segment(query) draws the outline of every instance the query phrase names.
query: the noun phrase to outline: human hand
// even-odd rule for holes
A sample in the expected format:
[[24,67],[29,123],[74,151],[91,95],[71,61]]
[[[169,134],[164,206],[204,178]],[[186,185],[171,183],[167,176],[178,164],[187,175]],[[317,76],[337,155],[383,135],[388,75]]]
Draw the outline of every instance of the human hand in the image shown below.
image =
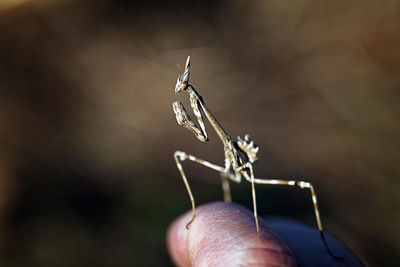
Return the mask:
[[289,220],[279,219],[269,219],[269,224],[263,219],[259,218],[261,238],[256,234],[253,212],[237,204],[217,202],[200,206],[196,209],[197,213],[195,221],[191,225],[189,231],[185,227],[191,216],[191,212],[186,213],[175,220],[169,228],[167,236],[167,242],[170,255],[177,266],[296,266],[296,261],[298,266],[363,266],[357,258],[342,244],[328,235],[327,242],[335,254],[345,259],[341,261],[333,259],[327,252],[320,237],[318,230],[311,228]]

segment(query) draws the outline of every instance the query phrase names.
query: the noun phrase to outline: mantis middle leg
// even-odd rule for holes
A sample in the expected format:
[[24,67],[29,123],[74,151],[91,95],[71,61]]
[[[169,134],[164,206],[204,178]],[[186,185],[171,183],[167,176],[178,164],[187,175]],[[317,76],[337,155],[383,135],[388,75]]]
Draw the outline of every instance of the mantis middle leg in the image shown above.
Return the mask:
[[229,185],[225,184],[229,182],[224,174],[226,169],[222,167],[209,162],[198,158],[194,156],[181,151],[175,151],[174,156],[178,170],[179,170],[190,198],[192,206],[192,216],[191,220],[187,223],[186,228],[189,229],[190,225],[194,220],[196,216],[195,205],[195,201],[187,179],[182,166],[180,163],[187,159],[198,163],[221,173],[221,175],[223,186],[224,194],[224,198],[227,203],[230,198]]

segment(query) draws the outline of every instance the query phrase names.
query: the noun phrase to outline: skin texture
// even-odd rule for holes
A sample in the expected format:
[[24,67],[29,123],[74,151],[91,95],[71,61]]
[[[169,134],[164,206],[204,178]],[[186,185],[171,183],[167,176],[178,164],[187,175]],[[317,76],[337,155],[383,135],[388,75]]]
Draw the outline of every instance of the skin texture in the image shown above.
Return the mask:
[[333,266],[363,266],[357,258],[342,244],[328,235],[327,240],[334,253],[344,258],[341,262],[333,259],[327,254],[319,236],[319,232],[314,229],[289,220],[274,218],[269,219],[274,229],[263,219],[259,220],[262,239],[257,236],[254,219],[252,211],[234,203],[215,202],[200,206],[196,209],[198,215],[188,231],[185,227],[191,216],[191,211],[187,212],[175,220],[168,229],[167,238],[168,249],[173,262],[179,267],[194,266],[295,266]]
[[236,204],[228,204],[221,202],[217,202],[201,206],[197,209],[197,217],[188,231],[185,226],[190,219],[190,212],[183,215],[173,222],[168,232],[167,237],[168,249],[173,260],[177,266],[292,266],[296,266],[296,264],[294,256],[283,240],[272,230],[264,220],[260,219],[260,228],[262,239],[256,234],[253,214],[248,210]]

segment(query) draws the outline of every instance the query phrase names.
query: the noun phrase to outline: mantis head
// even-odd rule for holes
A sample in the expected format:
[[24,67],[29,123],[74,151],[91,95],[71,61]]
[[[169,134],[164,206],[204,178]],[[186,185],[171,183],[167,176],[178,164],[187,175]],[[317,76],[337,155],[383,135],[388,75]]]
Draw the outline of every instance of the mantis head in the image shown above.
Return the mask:
[[188,56],[187,59],[184,72],[181,76],[180,72],[179,74],[175,88],[175,93],[179,93],[187,89],[189,84],[190,65],[190,56]]

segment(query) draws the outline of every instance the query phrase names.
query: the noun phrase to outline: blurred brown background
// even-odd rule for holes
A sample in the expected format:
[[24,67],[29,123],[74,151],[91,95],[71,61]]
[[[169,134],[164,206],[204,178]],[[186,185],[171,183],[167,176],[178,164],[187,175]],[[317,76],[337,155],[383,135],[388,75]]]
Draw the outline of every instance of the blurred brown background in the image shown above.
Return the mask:
[[[190,208],[190,202],[172,157],[174,150],[183,150],[216,163],[223,163],[222,146],[209,124],[210,142],[202,144],[188,131],[177,125],[171,105],[176,98],[187,104],[187,95],[174,95],[178,63],[183,64],[188,55],[192,56],[192,82],[231,137],[248,133],[260,145],[259,162],[254,166],[257,177],[303,178],[316,185],[325,229],[345,242],[369,266],[397,266],[400,262],[400,194],[399,168],[400,128],[400,5],[398,1],[318,1],[314,0],[276,1],[130,1],[93,0],[19,1],[1,0],[0,5],[0,266],[171,266],[164,243],[166,229],[173,218]],[[257,186],[260,214],[287,216],[315,226],[313,211],[308,192],[290,188]],[[222,199],[219,175],[192,163],[184,164],[198,203]],[[233,185],[233,200],[251,208],[250,184]]]

